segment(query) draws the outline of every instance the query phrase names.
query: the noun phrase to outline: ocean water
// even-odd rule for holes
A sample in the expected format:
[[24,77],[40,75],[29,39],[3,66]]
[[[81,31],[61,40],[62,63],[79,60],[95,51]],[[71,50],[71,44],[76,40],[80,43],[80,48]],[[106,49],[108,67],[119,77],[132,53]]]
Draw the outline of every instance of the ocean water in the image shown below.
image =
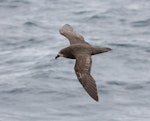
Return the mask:
[[[87,0],[85,1],[77,0],[0,0],[0,121],[99,121],[150,121],[150,34],[150,0]],[[93,56],[92,74],[96,81],[100,100],[96,102],[86,93],[78,81],[74,71],[74,66],[75,60],[71,60],[63,58],[56,60],[54,58],[59,50],[70,45],[67,39],[59,34],[59,29],[65,24],[71,24],[77,32],[83,35],[86,41],[93,45],[112,48],[111,52],[106,53]]]

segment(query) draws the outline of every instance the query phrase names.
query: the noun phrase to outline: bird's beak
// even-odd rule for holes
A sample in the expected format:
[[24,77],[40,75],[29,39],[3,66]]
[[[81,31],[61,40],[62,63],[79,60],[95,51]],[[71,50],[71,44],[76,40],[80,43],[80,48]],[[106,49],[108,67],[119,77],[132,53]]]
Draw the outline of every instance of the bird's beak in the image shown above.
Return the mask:
[[61,56],[59,55],[58,55],[54,58],[56,59]]

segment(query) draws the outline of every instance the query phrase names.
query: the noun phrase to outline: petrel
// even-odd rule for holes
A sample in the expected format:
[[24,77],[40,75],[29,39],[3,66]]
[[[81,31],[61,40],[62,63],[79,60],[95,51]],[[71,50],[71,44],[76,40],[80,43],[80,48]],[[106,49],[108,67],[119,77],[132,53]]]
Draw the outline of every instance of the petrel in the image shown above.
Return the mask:
[[59,57],[63,57],[72,59],[76,59],[75,65],[74,68],[76,75],[79,81],[90,96],[96,101],[98,101],[98,93],[95,80],[94,79],[91,75],[90,73],[91,71],[91,67],[92,61],[91,56],[97,54],[104,53],[102,52],[107,52],[111,50],[111,48],[106,48],[108,47],[101,48],[92,46],[88,43],[85,41],[83,36],[79,34],[74,31],[72,26],[68,24],[65,24],[59,31],[61,35],[65,36],[69,41],[70,42],[70,46],[67,47],[60,50],[58,54],[55,58],[56,59]]

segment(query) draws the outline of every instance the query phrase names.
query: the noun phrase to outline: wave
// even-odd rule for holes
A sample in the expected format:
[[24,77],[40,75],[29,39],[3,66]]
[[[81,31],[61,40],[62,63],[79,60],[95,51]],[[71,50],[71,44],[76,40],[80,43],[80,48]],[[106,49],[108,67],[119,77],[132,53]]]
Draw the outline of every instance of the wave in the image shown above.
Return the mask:
[[131,22],[131,26],[136,27],[149,27],[150,25],[150,17],[149,19],[136,21]]

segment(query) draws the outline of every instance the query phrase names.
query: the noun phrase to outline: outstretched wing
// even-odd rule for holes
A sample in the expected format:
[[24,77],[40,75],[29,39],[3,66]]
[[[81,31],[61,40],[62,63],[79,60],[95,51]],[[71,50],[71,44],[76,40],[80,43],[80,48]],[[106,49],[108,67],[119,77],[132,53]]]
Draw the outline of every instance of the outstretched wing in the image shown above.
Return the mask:
[[82,43],[86,43],[84,40],[83,36],[82,36],[79,34],[73,31],[73,27],[68,24],[66,24],[59,30],[60,34],[64,35],[65,37],[69,39],[70,43],[71,44]]
[[87,92],[94,100],[98,101],[98,95],[96,85],[96,83],[92,76],[90,74],[91,67],[92,61],[91,56],[87,54],[86,55],[80,54],[82,55],[78,55],[76,58],[75,68],[74,66],[74,68],[78,79],[84,88]]

